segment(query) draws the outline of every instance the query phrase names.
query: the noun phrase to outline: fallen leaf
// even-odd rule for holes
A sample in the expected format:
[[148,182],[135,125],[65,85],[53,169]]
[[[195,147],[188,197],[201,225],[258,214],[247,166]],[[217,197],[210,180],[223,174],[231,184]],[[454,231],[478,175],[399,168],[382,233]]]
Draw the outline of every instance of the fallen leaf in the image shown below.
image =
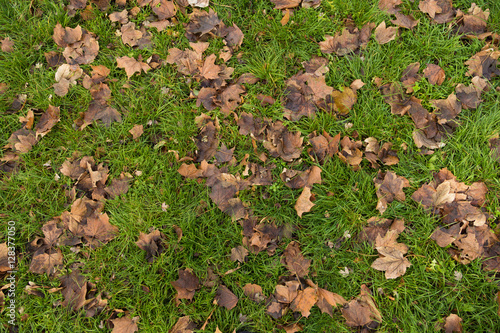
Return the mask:
[[280,21],[281,25],[284,26],[289,22],[290,16],[290,10],[288,9],[287,8],[284,12],[284,14],[281,20]]
[[125,69],[128,78],[129,78],[136,73],[141,73],[141,70],[145,72],[145,73],[152,68],[147,64],[143,62],[136,60],[133,58],[125,56],[117,58],[116,57],[117,63],[117,67]]
[[398,12],[395,13],[396,19],[397,20],[391,20],[392,23],[400,27],[401,27],[412,30],[420,21],[420,19],[416,20],[410,15],[405,15]]
[[243,288],[244,294],[248,297],[253,301],[257,303],[263,302],[266,298],[264,294],[263,293],[262,289],[259,285],[247,283]]
[[388,43],[396,38],[396,34],[398,33],[398,28],[396,27],[386,27],[386,25],[385,21],[382,21],[375,29],[375,39],[380,45]]
[[302,0],[271,0],[271,2],[275,5],[274,9],[284,9],[293,8],[299,6]]
[[389,171],[385,174],[379,171],[378,175],[373,180],[375,184],[378,201],[376,209],[380,211],[381,214],[383,214],[387,208],[387,204],[395,200],[401,201],[405,201],[405,195],[403,191],[402,191],[404,187],[410,187],[409,181],[405,177],[397,176],[394,172]]
[[316,303],[318,299],[317,291],[313,287],[308,287],[305,289],[299,291],[297,297],[293,301],[290,306],[293,311],[300,312],[304,317],[308,317],[310,314],[310,310]]
[[143,125],[139,125],[137,124],[133,126],[133,127],[129,132],[132,136],[134,140],[139,138],[143,133]]
[[60,112],[59,107],[55,107],[50,104],[47,109],[42,115],[40,119],[36,125],[34,129],[36,138],[44,136],[49,133],[55,124],[60,121]]
[[382,10],[387,12],[390,14],[395,14],[399,13],[400,8],[399,10],[398,6],[403,3],[402,2],[401,0],[379,0],[378,6],[380,10]]
[[215,298],[217,305],[222,306],[229,310],[233,309],[237,304],[238,300],[237,296],[230,291],[226,286],[222,285],[220,285],[217,290]]
[[307,276],[309,273],[309,269],[311,262],[311,260],[306,259],[301,252],[298,242],[292,241],[288,245],[284,252],[281,259],[282,263],[286,266],[291,273],[298,276],[300,278]]
[[139,318],[139,317],[130,318],[128,315],[123,317],[110,320],[113,324],[113,329],[111,333],[133,333],[137,331],[138,331],[138,327],[136,323],[138,322]]
[[299,217],[302,217],[302,214],[305,213],[309,212],[314,205],[315,207],[315,204],[310,201],[310,199],[312,195],[309,187],[304,187],[301,194],[297,200],[297,201],[294,207]]
[[176,323],[169,331],[169,333],[193,333],[196,328],[196,325],[191,321],[189,316],[183,316],[185,317],[180,317]]
[[124,24],[128,23],[128,12],[125,8],[123,11],[119,12],[114,12],[112,13],[108,16],[111,22],[120,22],[118,23]]
[[444,329],[445,329],[445,333],[451,333],[455,332],[460,333],[462,332],[462,323],[461,325],[462,320],[458,315],[454,314],[450,314],[445,320]]
[[249,252],[248,251],[245,247],[241,246],[237,246],[239,247],[233,248],[231,250],[231,260],[234,261],[240,261],[238,262],[243,263],[247,260],[245,260]]
[[377,250],[382,257],[379,258],[374,261],[371,266],[373,268],[380,271],[385,271],[385,275],[386,279],[394,279],[401,276],[405,274],[407,268],[411,266],[411,263],[404,257],[402,252],[397,249],[389,247],[377,247]]
[[14,42],[8,37],[6,37],[2,40],[0,40],[2,53],[3,52],[7,52],[5,53],[13,52],[14,50]]
[[140,232],[138,241],[135,242],[136,245],[143,250],[146,251],[146,260],[149,262],[153,262],[155,258],[159,256],[163,251],[165,249],[164,240],[166,238],[165,235],[158,230],[154,230],[148,234],[143,234],[145,233]]
[[424,77],[426,77],[431,85],[436,85],[434,84],[441,85],[444,81],[445,77],[445,73],[443,69],[439,66],[434,64],[428,64],[424,71],[423,70]]
[[179,270],[179,276],[178,280],[171,282],[172,286],[177,290],[176,300],[181,299],[186,299],[191,300],[194,296],[196,290],[200,288],[199,280],[193,272],[189,269],[184,269]]

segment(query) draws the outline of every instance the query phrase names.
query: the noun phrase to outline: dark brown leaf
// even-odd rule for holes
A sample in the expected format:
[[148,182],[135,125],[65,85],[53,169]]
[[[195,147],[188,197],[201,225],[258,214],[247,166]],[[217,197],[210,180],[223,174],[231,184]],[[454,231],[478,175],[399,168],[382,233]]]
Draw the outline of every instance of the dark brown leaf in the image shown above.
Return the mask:
[[292,274],[296,275],[301,278],[307,276],[309,273],[309,269],[311,262],[311,260],[306,259],[302,254],[298,243],[294,241],[291,241],[283,253],[281,260],[283,264],[287,267]]
[[230,291],[226,286],[222,285],[220,286],[219,286],[216,293],[215,300],[219,306],[222,306],[229,310],[233,309],[237,304],[238,300],[237,296]]

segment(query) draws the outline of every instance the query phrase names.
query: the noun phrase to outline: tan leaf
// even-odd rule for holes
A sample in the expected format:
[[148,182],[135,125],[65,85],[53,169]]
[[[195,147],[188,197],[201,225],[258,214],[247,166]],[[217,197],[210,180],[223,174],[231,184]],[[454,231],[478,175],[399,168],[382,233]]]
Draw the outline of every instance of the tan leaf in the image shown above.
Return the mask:
[[129,132],[132,136],[134,140],[140,137],[143,133],[143,125],[139,125],[137,124],[133,126],[133,127]]
[[122,57],[116,58],[117,62],[117,67],[125,69],[128,78],[129,78],[136,73],[140,74],[141,70],[145,72],[146,72],[152,68],[147,64],[143,62],[138,61],[133,58],[125,56]]
[[296,274],[299,277],[303,277],[309,274],[309,269],[311,262],[311,260],[306,259],[301,252],[298,242],[293,241],[289,243],[282,256],[282,263],[285,264],[292,274]]
[[302,217],[302,214],[310,211],[313,206],[315,206],[315,204],[310,201],[310,199],[312,195],[309,187],[305,187],[302,192],[297,201],[295,205],[295,210],[296,210],[299,217]]
[[139,318],[139,317],[130,318],[128,315],[123,317],[111,320],[111,323],[112,321],[114,327],[111,333],[133,333],[137,331],[138,331],[138,327],[136,323],[138,322]]
[[293,301],[290,307],[293,311],[300,312],[304,317],[308,317],[310,314],[310,310],[316,303],[318,299],[317,291],[313,287],[308,287],[304,290],[299,291],[297,297]]
[[386,279],[394,279],[401,276],[405,274],[407,268],[411,266],[410,262],[404,257],[402,252],[394,248],[386,247],[377,247],[378,251],[383,257],[377,259],[372,263],[371,267],[377,270],[381,271],[385,271],[385,275]]
[[229,290],[226,286],[222,285],[218,287],[216,294],[215,300],[219,306],[222,306],[229,310],[233,309],[237,304],[238,300],[237,296]]
[[445,77],[445,73],[443,69],[439,66],[434,64],[428,64],[426,68],[425,68],[423,72],[424,76],[428,79],[430,84],[435,85],[435,84],[440,85],[444,82]]
[[375,38],[378,43],[382,45],[387,43],[395,39],[398,31],[398,27],[386,27],[386,25],[385,21],[382,21],[376,29],[375,27]]
[[461,325],[462,320],[458,315],[454,314],[450,314],[445,320],[444,329],[445,329],[445,333],[451,333],[455,332],[460,333],[462,332],[462,323]]

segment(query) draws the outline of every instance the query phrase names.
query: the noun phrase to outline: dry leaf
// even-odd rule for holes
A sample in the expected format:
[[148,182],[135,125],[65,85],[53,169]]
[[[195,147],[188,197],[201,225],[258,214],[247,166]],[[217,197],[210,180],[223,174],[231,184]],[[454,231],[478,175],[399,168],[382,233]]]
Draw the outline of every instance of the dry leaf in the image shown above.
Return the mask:
[[312,195],[309,187],[305,187],[302,191],[302,192],[297,201],[295,205],[295,209],[299,217],[302,217],[302,214],[310,211],[313,206],[315,206],[315,204],[310,201],[310,199]]

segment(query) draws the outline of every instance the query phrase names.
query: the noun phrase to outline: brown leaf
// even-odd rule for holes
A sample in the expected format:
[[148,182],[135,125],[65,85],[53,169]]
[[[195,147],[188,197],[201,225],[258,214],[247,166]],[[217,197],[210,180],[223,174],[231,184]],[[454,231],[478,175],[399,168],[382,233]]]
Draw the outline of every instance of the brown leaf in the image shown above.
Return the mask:
[[482,101],[480,98],[482,92],[476,88],[473,84],[468,87],[462,84],[458,84],[455,89],[456,93],[456,96],[461,103],[464,109],[473,109],[477,108]]
[[345,87],[342,92],[340,91],[333,91],[332,96],[334,100],[334,110],[338,112],[342,115],[346,115],[352,108],[355,103],[356,105],[357,99],[357,95],[356,91],[352,90],[351,88]]
[[306,259],[301,252],[298,242],[292,241],[288,245],[283,254],[281,260],[283,264],[287,267],[292,274],[296,275],[301,278],[307,276],[309,273],[309,269],[311,262],[311,260]]
[[461,325],[462,320],[458,315],[454,314],[450,314],[445,320],[444,329],[445,329],[445,333],[451,333],[455,332],[460,333],[462,332],[462,323]]
[[218,78],[221,70],[221,66],[215,65],[216,55],[212,54],[206,58],[203,66],[200,70],[200,75],[205,78],[213,80]]
[[108,16],[111,22],[120,22],[118,23],[124,24],[128,23],[128,12],[125,8],[123,11],[119,12],[114,12],[112,13]]
[[304,317],[308,317],[310,314],[310,310],[316,303],[318,299],[317,291],[313,287],[308,287],[305,289],[299,291],[297,297],[293,301],[290,306],[293,311],[300,312]]
[[301,172],[297,172],[294,170],[290,170],[284,169],[280,177],[284,181],[286,186],[290,188],[295,189],[307,187],[312,187],[314,183],[321,184],[321,169],[316,166],[312,166],[306,170]]
[[9,144],[9,148],[11,148],[14,152],[25,153],[29,152],[32,148],[37,142],[35,134],[32,130],[28,130],[24,128],[16,131],[12,133],[8,140]]
[[447,99],[437,100],[430,100],[430,103],[438,109],[435,113],[438,119],[438,123],[445,124],[449,121],[453,119],[460,113],[462,108],[460,103],[457,99],[456,95],[452,93],[448,97]]
[[488,8],[485,12],[478,6],[474,2],[468,11],[468,15],[464,15],[461,23],[462,23],[459,27],[458,33],[474,34],[479,35],[487,32],[487,22],[490,13]]
[[427,13],[430,17],[434,19],[435,15],[441,13],[442,9],[438,4],[436,0],[421,0],[419,3],[419,8],[423,13]]
[[323,162],[327,156],[332,157],[338,153],[338,147],[340,140],[340,133],[332,137],[324,131],[322,135],[313,136],[316,134],[312,132],[309,137],[309,142],[311,143],[313,151],[317,158],[318,158],[319,162]]
[[200,288],[199,280],[190,269],[182,269],[178,271],[179,275],[178,280],[171,282],[172,286],[176,289],[177,292],[176,299],[186,299],[191,300],[194,296],[196,290]]
[[277,285],[276,288],[275,294],[276,298],[279,303],[288,304],[289,304],[297,297],[299,288],[300,288],[300,283],[297,281],[288,281],[283,285]]
[[248,297],[253,301],[257,303],[263,302],[264,301],[266,297],[263,293],[262,289],[259,285],[247,283],[243,288],[244,294]]
[[[360,327],[368,325],[376,327],[382,320],[380,313],[376,307],[372,296],[368,288],[363,284],[361,287],[361,292],[358,298],[350,301],[341,309],[342,315],[346,320],[346,324],[351,327]],[[373,322],[378,322],[374,324],[376,325],[370,324]]]
[[135,24],[134,22],[130,22],[126,24],[124,24],[121,28],[121,35],[123,43],[133,47],[138,45],[138,41],[143,37],[143,33],[139,30],[135,30]]
[[55,273],[63,264],[63,256],[60,249],[53,253],[45,253],[43,248],[41,252],[37,251],[33,256],[29,269],[30,272],[40,274],[46,273],[47,275],[51,275]]
[[153,11],[158,17],[159,20],[163,20],[171,18],[176,15],[177,9],[173,1],[163,0],[153,0],[151,3],[151,7]]
[[68,275],[60,278],[61,282],[62,292],[64,299],[61,305],[68,308],[73,311],[77,311],[85,305],[86,296],[87,292],[87,282],[85,277],[81,275],[78,270],[74,270]]
[[113,329],[111,333],[133,333],[137,331],[138,331],[138,327],[136,323],[139,321],[139,317],[130,318],[128,315],[123,317],[110,320],[113,324]]
[[387,12],[390,14],[395,14],[399,13],[400,8],[396,8],[403,2],[400,0],[379,0],[378,6],[380,10],[382,10]]
[[337,306],[346,304],[347,302],[343,297],[337,294],[321,288],[318,288],[318,299],[316,304],[322,313],[326,313],[333,317],[333,308],[337,307]]
[[79,25],[75,28],[68,28],[70,27],[62,28],[61,23],[57,23],[54,29],[53,39],[56,44],[61,47],[66,47],[71,44],[78,42],[82,37],[82,29]]
[[271,0],[271,2],[275,5],[274,9],[284,9],[298,7],[301,2],[301,0]]
[[375,184],[378,201],[376,209],[380,211],[381,214],[383,214],[387,208],[387,204],[395,200],[401,201],[405,201],[405,195],[402,189],[410,186],[409,182],[405,177],[397,176],[394,172],[389,171],[385,174],[379,171],[378,175],[373,180]]
[[42,115],[40,119],[36,125],[34,129],[37,137],[42,137],[49,133],[52,128],[56,123],[60,121],[60,112],[59,107],[55,107],[50,104],[47,109]]
[[187,38],[191,41],[196,41],[201,39],[205,35],[211,32],[218,27],[221,23],[221,21],[211,7],[208,12],[194,8],[193,13],[189,17],[189,22],[186,27],[186,34]]
[[179,318],[177,322],[169,331],[169,333],[193,333],[196,328],[196,325],[192,322],[191,321],[189,316],[185,316],[180,318]]
[[134,140],[139,138],[143,133],[143,125],[139,125],[137,124],[133,126],[133,127],[129,132],[132,136]]
[[0,40],[1,46],[2,53],[3,52],[10,52],[14,51],[13,45],[14,47],[14,42],[8,37],[6,37],[2,40]]
[[309,187],[305,187],[302,192],[297,201],[294,207],[299,217],[302,217],[302,214],[305,213],[309,212],[314,205],[315,207],[315,204],[310,201],[310,199],[312,195]]
[[241,246],[237,246],[239,247],[233,248],[231,250],[231,260],[234,261],[240,261],[238,262],[243,263],[247,260],[245,260],[249,252],[248,251],[245,247]]
[[398,12],[396,12],[395,15],[396,16],[396,20],[391,20],[392,23],[400,27],[401,27],[412,30],[418,24],[420,20],[416,20],[410,15],[405,15]]
[[362,141],[355,141],[346,136],[340,141],[342,149],[337,155],[343,162],[347,164],[352,166],[354,170],[358,170],[360,164],[362,160],[363,152],[358,148],[362,148]]
[[396,27],[386,27],[386,25],[385,21],[382,21],[375,29],[375,39],[380,45],[388,43],[396,38],[396,34],[398,33],[398,28]]
[[117,67],[125,69],[128,78],[129,78],[136,73],[140,74],[141,70],[145,72],[145,73],[152,68],[147,64],[143,62],[135,60],[134,58],[124,56],[122,57],[116,58],[117,62]]
[[200,131],[199,135],[195,139],[198,150],[197,155],[195,162],[200,162],[204,160],[209,161],[216,153],[217,145],[218,147],[217,131],[216,127],[213,121],[208,121],[205,125]]
[[321,52],[329,54],[334,53],[339,56],[343,56],[355,51],[360,45],[359,34],[358,30],[352,33],[347,29],[345,27],[341,33],[337,32],[334,36],[325,36],[325,41],[319,43],[320,48]]
[[88,64],[94,61],[98,53],[99,49],[99,43],[89,32],[85,32],[80,40],[74,43],[67,46],[63,52],[63,55],[69,65]]
[[280,21],[281,25],[284,26],[289,22],[290,16],[290,10],[288,9],[287,8],[284,12],[283,18]]
[[468,66],[468,71],[465,76],[476,76],[483,77],[489,80],[493,77],[500,75],[500,71],[497,66],[498,64],[498,59],[500,56],[500,51],[492,48],[487,48],[477,53],[464,63]]
[[215,300],[219,306],[222,306],[229,310],[233,309],[237,304],[238,300],[237,296],[230,291],[226,286],[222,285],[220,286],[219,286],[216,293]]
[[445,77],[445,73],[443,69],[439,66],[434,64],[428,64],[424,71],[423,70],[424,77],[426,77],[431,85],[436,85],[434,84],[441,85],[444,81]]
[[411,266],[410,262],[404,257],[402,252],[397,249],[389,247],[377,247],[378,253],[383,256],[374,261],[371,266],[373,268],[380,271],[385,271],[385,275],[386,279],[394,279],[401,276],[405,274],[407,268]]
[[146,260],[149,262],[153,262],[155,258],[159,256],[163,252],[164,248],[164,243],[165,235],[158,230],[154,230],[148,234],[143,234],[145,233],[140,232],[138,240],[135,243],[138,247],[145,251],[146,251]]

